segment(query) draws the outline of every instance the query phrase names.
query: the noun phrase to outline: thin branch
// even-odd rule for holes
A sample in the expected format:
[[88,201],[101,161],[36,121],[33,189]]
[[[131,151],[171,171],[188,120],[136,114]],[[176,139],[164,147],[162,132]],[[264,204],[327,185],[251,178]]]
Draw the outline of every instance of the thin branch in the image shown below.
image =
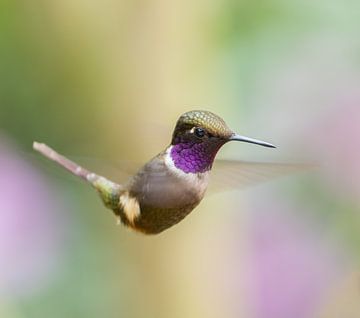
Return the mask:
[[57,163],[64,168],[76,176],[80,177],[86,181],[93,183],[99,176],[92,172],[82,167],[74,162],[63,156],[58,153],[47,145],[43,143],[33,142],[33,149],[37,151],[49,159]]

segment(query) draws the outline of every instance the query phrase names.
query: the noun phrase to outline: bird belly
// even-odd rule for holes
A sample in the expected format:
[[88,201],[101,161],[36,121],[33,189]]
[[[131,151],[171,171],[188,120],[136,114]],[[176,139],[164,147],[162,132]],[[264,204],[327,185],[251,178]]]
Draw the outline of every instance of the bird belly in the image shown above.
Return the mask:
[[168,186],[161,188],[161,191],[157,192],[159,189],[158,185],[149,186],[147,191],[138,196],[138,200],[140,208],[140,216],[134,220],[134,228],[148,234],[157,234],[176,224],[186,217],[201,201],[205,193],[205,188],[200,190],[193,184],[176,182],[173,187]]
[[195,203],[184,206],[177,208],[167,208],[144,206],[141,207],[141,213],[140,217],[136,219],[132,227],[136,230],[142,232],[146,234],[157,234],[180,222],[182,220],[197,206],[199,202]]
[[[123,213],[124,218],[122,217],[123,223],[139,231],[149,234],[157,234],[178,223],[198,205],[204,196],[208,183],[208,173],[188,174],[178,172],[167,167],[161,157],[157,157],[142,168],[133,178],[126,188],[128,197],[123,200],[125,213]],[[139,213],[134,207],[133,201],[128,199],[135,198],[139,208]]]

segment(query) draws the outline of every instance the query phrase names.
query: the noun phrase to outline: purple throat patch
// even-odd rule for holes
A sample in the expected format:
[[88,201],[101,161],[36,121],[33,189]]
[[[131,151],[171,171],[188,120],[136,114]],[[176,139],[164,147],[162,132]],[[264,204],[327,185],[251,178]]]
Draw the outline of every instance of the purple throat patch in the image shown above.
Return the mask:
[[180,142],[172,146],[170,155],[176,167],[186,173],[202,173],[210,170],[216,154],[220,148],[224,143],[205,142],[197,143],[193,141],[189,141],[187,142]]

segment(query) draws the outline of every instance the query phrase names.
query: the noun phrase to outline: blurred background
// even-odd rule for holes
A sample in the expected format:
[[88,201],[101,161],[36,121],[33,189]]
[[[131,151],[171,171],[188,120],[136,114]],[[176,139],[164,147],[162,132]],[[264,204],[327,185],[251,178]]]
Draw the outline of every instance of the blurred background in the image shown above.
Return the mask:
[[[357,0],[315,1],[286,0],[134,1],[97,0],[29,1],[0,0],[0,317],[14,318],[69,317],[196,317],[305,318],[360,317],[360,144],[360,4]],[[220,157],[260,161],[308,161],[321,163],[319,170],[284,178],[242,191],[234,191],[207,197],[197,209],[181,223],[158,236],[146,237],[116,226],[114,219],[91,188],[32,151],[32,140],[42,141],[83,164],[116,180],[116,169],[106,170],[124,160],[144,163],[168,144],[173,126],[180,113],[197,108],[210,110],[225,118],[230,127],[242,134],[272,142],[280,147],[275,151],[247,144],[229,144],[222,149]]]

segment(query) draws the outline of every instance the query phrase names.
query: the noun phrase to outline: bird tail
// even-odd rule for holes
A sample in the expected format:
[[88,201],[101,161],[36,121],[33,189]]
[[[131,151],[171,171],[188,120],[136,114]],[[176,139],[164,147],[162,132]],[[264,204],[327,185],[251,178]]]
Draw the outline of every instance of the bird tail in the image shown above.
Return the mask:
[[45,144],[43,143],[33,142],[33,149],[37,151],[49,159],[55,162],[68,171],[74,175],[81,178],[92,185],[96,189],[104,203],[108,208],[112,209],[116,213],[119,208],[119,200],[123,187],[119,184],[115,183],[104,177],[96,174],[82,167],[81,166],[60,154]]

